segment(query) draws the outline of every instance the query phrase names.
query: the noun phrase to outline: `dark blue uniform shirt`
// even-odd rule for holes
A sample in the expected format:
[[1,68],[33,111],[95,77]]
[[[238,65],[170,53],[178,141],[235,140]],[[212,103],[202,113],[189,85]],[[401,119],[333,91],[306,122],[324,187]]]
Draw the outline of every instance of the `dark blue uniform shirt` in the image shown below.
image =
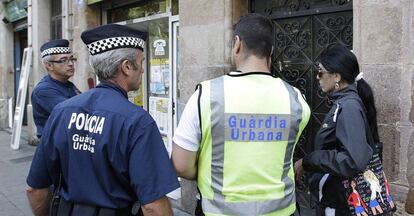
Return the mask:
[[62,183],[61,194],[64,199],[78,203],[93,205],[108,208],[124,208],[138,200],[142,204],[147,204],[156,200],[179,187],[178,181],[156,123],[146,111],[128,101],[126,92],[111,83],[103,82],[94,89],[65,101],[56,106],[45,126],[40,145],[37,148],[27,179],[28,185],[34,188],[48,188],[51,184],[58,185],[59,179],[59,173],[62,173]]
[[33,115],[35,124],[37,128],[37,136],[40,138],[45,124],[53,108],[59,103],[80,93],[80,92],[72,82],[63,83],[59,81],[55,80],[49,75],[43,77],[41,81],[37,84],[32,93],[31,98],[33,109]]

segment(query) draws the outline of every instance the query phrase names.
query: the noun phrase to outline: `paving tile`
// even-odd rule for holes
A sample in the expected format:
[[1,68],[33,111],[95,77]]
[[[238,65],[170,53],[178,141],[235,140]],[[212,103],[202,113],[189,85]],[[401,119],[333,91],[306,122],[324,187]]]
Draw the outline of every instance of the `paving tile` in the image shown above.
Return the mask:
[[20,212],[23,215],[32,215],[27,198],[25,192],[21,192],[23,193],[19,193],[7,196],[7,199],[19,210],[15,212],[18,213]]
[[[25,213],[14,204],[16,203],[11,202],[4,194],[0,193],[0,215],[5,216],[14,216],[25,215]],[[29,214],[28,214],[26,215],[31,215]]]

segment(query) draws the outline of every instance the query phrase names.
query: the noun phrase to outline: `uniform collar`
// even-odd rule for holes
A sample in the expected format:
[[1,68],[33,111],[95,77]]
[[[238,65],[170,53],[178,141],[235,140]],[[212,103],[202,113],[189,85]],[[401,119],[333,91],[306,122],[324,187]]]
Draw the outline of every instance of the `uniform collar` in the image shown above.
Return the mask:
[[46,77],[46,79],[47,79],[59,85],[66,87],[72,87],[73,85],[73,83],[69,82],[71,81],[63,82],[59,81],[55,79],[51,76],[50,75],[49,73]]
[[118,85],[114,83],[107,81],[103,81],[96,87],[99,88],[110,88],[121,93],[125,98],[128,98],[127,92]]

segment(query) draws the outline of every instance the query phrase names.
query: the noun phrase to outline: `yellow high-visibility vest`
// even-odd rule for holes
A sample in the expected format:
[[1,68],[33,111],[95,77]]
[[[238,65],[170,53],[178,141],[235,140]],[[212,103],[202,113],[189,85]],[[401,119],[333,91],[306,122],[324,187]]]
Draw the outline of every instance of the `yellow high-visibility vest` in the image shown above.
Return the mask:
[[202,135],[198,163],[198,186],[202,196],[202,207],[205,215],[292,215],[295,211],[295,191],[293,165],[292,159],[295,146],[310,117],[310,110],[299,90],[291,86],[285,82],[266,73],[251,73],[238,75],[227,75],[201,83],[199,102],[200,114],[200,124]]

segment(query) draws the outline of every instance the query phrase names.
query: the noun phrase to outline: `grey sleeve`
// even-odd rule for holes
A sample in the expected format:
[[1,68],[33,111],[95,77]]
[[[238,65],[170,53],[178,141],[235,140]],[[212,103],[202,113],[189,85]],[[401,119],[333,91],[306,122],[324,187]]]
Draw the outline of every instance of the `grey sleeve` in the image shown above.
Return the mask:
[[350,103],[343,107],[337,118],[336,131],[336,140],[343,146],[339,149],[331,150],[317,150],[304,157],[303,163],[304,169],[307,170],[329,173],[338,176],[350,177],[364,170],[371,159],[373,151],[367,141],[365,125],[362,110],[355,104]]

